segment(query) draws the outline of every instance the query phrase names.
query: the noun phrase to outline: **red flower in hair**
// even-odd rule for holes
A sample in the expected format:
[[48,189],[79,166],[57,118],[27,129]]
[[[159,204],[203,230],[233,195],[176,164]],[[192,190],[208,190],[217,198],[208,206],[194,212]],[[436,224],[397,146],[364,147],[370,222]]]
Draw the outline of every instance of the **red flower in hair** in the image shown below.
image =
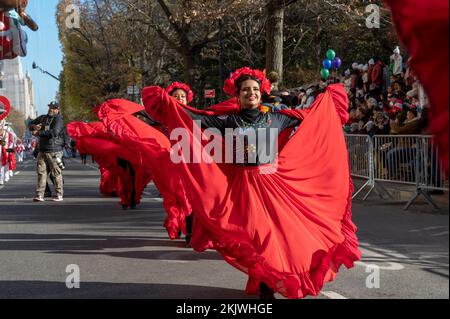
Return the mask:
[[230,96],[236,96],[237,94],[236,82],[241,76],[245,75],[249,75],[257,79],[261,82],[261,87],[260,89],[262,93],[270,94],[271,90],[271,85],[270,81],[266,78],[265,71],[261,71],[256,69],[252,69],[248,67],[245,67],[238,69],[233,73],[231,74],[230,78],[226,80],[223,88],[225,93]]
[[185,91],[187,95],[187,101],[188,103],[192,102],[193,98],[194,98],[194,94],[193,92],[187,84],[179,82],[173,82],[172,84],[168,86],[165,90],[169,95],[175,90],[180,89]]

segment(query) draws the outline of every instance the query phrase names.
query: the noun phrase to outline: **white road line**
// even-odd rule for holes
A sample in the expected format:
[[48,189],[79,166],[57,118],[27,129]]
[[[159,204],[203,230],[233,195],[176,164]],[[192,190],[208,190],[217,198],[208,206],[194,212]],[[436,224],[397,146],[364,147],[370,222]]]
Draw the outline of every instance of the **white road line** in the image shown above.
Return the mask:
[[98,167],[94,166],[90,164],[86,164],[86,166],[90,167],[96,170],[98,170]]
[[441,233],[432,234],[431,236],[435,237],[438,236],[442,236],[449,235],[449,231],[447,230],[448,231],[439,232]]
[[20,173],[20,171],[18,171],[13,174],[15,175],[19,175]]
[[321,291],[321,294],[331,299],[348,299],[348,298],[337,293],[332,291]]
[[143,192],[144,195],[151,196],[153,197],[153,199],[157,200],[161,200],[162,202],[162,197],[154,197],[152,196],[157,196],[154,194],[152,194],[148,192]]
[[390,265],[388,266],[380,266],[379,263],[372,262],[368,263],[359,261],[357,261],[353,264],[366,268],[370,266],[376,266],[380,269],[385,270],[390,270],[394,271],[403,270],[405,267],[401,264],[394,262],[382,262]]
[[[361,246],[370,246],[366,244],[361,243],[360,249],[363,255],[362,259],[369,258],[378,258],[377,262],[370,262],[358,261],[354,264],[363,267],[367,267],[373,265],[379,266],[379,269],[396,271],[401,270],[405,268],[402,264],[395,262],[388,261],[394,258],[401,259],[406,261],[410,259],[406,256],[387,249],[380,248],[376,248],[376,250],[373,250],[366,247]],[[382,262],[383,266],[379,265]]]
[[167,260],[161,259],[157,259],[153,261],[160,261],[170,263],[180,263],[183,264],[192,262],[190,261],[174,260]]
[[433,230],[445,228],[445,226],[430,226],[432,227],[426,227],[422,229],[424,230]]

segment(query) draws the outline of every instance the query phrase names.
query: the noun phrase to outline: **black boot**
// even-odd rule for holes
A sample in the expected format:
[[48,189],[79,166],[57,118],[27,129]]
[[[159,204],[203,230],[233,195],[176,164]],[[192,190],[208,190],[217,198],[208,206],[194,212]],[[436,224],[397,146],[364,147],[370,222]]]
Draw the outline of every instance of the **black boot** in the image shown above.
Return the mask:
[[260,299],[265,300],[271,300],[276,299],[274,295],[274,294],[273,290],[269,288],[266,284],[262,283],[260,283]]
[[185,247],[188,248],[192,248],[191,244],[191,240],[192,236],[191,234],[186,234],[185,243]]
[[190,244],[192,236],[193,222],[193,215],[192,213],[187,217],[186,218],[186,237],[185,239],[187,248],[192,248],[191,244]]

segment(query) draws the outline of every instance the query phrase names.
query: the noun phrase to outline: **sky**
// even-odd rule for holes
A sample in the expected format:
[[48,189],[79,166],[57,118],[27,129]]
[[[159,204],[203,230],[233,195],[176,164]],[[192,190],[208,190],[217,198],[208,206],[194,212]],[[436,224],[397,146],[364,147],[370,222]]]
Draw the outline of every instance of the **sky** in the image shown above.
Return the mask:
[[33,61],[43,69],[56,76],[59,76],[62,66],[61,62],[63,57],[59,40],[55,13],[58,0],[34,0],[29,2],[27,9],[28,14],[39,24],[39,30],[34,32],[25,27],[25,30],[29,38],[27,47],[28,53],[26,57],[21,59],[24,73],[28,70],[30,72],[34,87],[35,103],[38,115],[43,114],[47,112],[47,106],[50,101],[55,100],[59,87],[59,82],[46,74],[41,73],[39,70],[33,70],[32,65]]

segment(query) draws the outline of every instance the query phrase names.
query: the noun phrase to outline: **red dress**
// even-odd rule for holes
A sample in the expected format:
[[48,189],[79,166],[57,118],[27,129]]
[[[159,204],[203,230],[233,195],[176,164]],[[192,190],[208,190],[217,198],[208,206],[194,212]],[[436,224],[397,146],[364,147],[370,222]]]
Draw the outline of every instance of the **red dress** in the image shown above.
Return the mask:
[[114,99],[106,102],[97,109],[99,117],[110,131],[114,133],[116,138],[124,145],[131,150],[134,156],[140,159],[141,165],[152,172],[152,178],[163,199],[163,205],[167,213],[167,217],[164,225],[171,239],[179,238],[179,231],[186,233],[186,217],[190,215],[192,211],[191,207],[185,193],[184,187],[179,176],[178,167],[170,160],[170,153],[171,145],[166,135],[162,132],[134,116],[133,114],[144,110],[143,106],[121,99]]
[[[107,131],[104,125],[100,122],[96,122],[88,124],[80,122],[73,122],[68,124],[67,129],[70,136],[74,139],[81,154],[90,154],[94,156],[95,161],[99,164],[101,173],[100,191],[104,194],[109,195],[115,191],[121,200],[121,205],[125,205],[130,206],[132,202],[139,204],[145,187],[151,180],[150,171],[142,167],[138,158],[128,149],[121,145],[113,135]],[[125,160],[131,163],[135,174],[131,175],[129,169],[121,167],[118,163],[118,158]],[[135,193],[133,200],[133,192]]]
[[[181,175],[189,199],[196,214],[191,244],[197,252],[215,248],[229,264],[248,274],[247,293],[258,294],[261,281],[288,298],[301,298],[307,295],[317,295],[326,281],[333,280],[342,263],[349,269],[361,257],[355,232],[356,228],[351,219],[351,198],[353,187],[350,175],[347,150],[342,126],[348,119],[348,100],[343,85],[330,85],[326,93],[320,95],[312,107],[306,111],[285,113],[303,120],[293,137],[288,140],[291,130],[287,130],[280,136],[282,148],[276,164],[252,167],[213,163],[180,163],[178,171]],[[147,87],[142,93],[147,112],[166,123],[171,131],[176,128],[185,128],[191,138],[190,148],[204,147],[206,142],[199,143],[193,136],[193,121],[185,111],[183,106],[158,87]],[[236,112],[238,108],[234,99],[202,113],[212,115]]]

